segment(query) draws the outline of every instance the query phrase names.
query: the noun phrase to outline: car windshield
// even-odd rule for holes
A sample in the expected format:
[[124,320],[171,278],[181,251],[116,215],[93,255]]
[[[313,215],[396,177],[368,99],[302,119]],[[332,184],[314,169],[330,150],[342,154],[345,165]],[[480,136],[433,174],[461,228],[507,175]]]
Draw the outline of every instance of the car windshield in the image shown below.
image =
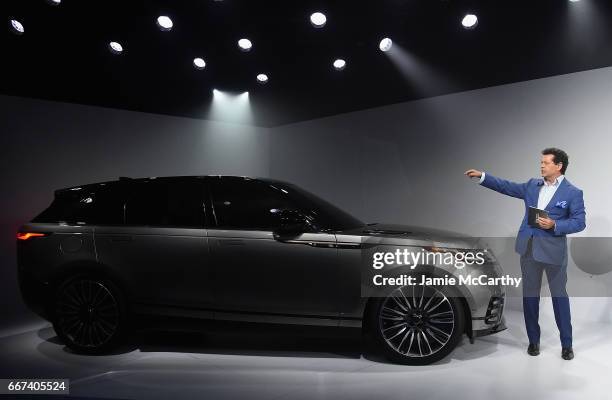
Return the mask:
[[324,230],[331,230],[336,231],[352,229],[365,226],[365,223],[343,210],[323,199],[307,191],[292,184],[278,181],[267,181],[270,185],[282,191],[300,210],[312,216],[319,227]]

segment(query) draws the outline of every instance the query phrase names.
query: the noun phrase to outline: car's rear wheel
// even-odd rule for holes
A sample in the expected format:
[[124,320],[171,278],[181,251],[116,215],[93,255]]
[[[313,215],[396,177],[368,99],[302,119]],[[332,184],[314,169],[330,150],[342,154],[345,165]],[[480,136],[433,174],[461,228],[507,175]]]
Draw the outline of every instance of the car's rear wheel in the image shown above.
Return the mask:
[[440,360],[448,355],[457,345],[461,339],[465,325],[465,319],[461,299],[456,296],[451,289],[424,285],[412,285],[394,289],[385,297],[376,299],[373,305],[369,323],[372,328],[375,340],[385,356],[391,360],[402,364],[417,365],[429,364]]
[[126,307],[122,293],[112,282],[106,279],[89,276],[79,276],[67,280],[60,285],[56,293],[53,311],[53,326],[59,338],[71,349],[80,353],[103,353],[117,345],[125,332],[126,318]]

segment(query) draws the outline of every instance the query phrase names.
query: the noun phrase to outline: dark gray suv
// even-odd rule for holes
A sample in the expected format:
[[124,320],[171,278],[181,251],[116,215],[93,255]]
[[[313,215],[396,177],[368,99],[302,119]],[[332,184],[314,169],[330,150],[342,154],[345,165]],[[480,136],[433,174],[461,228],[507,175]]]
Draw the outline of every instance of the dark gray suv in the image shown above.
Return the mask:
[[[318,197],[292,184],[275,180],[230,176],[190,176],[133,179],[127,178],[57,190],[52,204],[29,223],[22,226],[17,235],[19,281],[24,300],[31,309],[52,323],[58,335],[70,349],[85,353],[105,352],[118,343],[135,316],[147,315],[195,318],[199,319],[351,327],[363,327],[388,358],[405,364],[428,364],[449,355],[465,333],[470,339],[504,329],[503,313],[504,289],[499,286],[452,288],[427,285],[418,288],[397,286],[374,298],[363,295],[363,251],[373,240],[378,244],[416,249],[427,248],[471,249],[479,247],[468,238],[441,239],[445,233],[411,226],[366,224]],[[423,265],[409,270],[410,274],[433,276],[454,275],[467,271],[443,265]],[[497,276],[502,272],[493,256],[486,259],[487,274]]]

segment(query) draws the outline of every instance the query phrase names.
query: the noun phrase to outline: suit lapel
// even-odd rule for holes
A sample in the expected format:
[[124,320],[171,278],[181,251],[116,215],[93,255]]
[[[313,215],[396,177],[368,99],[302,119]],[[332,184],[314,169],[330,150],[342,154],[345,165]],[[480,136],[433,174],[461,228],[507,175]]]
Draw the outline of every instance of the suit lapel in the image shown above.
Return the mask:
[[545,208],[545,210],[551,211],[552,207],[553,207],[561,196],[561,198],[565,197],[565,192],[567,189],[568,181],[567,183],[567,178],[564,178],[555,192],[548,204]]
[[536,184],[531,186],[530,189],[531,193],[530,199],[532,204],[530,205],[533,207],[537,207],[538,205],[538,201],[540,189],[543,185],[543,181],[541,179],[538,181],[536,181]]

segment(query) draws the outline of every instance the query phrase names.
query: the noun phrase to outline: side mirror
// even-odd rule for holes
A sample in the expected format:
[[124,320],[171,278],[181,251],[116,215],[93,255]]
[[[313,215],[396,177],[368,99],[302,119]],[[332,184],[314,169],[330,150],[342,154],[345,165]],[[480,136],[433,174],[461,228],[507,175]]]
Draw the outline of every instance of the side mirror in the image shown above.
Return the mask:
[[279,221],[279,226],[275,232],[281,235],[299,234],[312,231],[312,228],[310,222],[305,215],[300,212],[296,210],[289,209],[286,209],[278,211]]

